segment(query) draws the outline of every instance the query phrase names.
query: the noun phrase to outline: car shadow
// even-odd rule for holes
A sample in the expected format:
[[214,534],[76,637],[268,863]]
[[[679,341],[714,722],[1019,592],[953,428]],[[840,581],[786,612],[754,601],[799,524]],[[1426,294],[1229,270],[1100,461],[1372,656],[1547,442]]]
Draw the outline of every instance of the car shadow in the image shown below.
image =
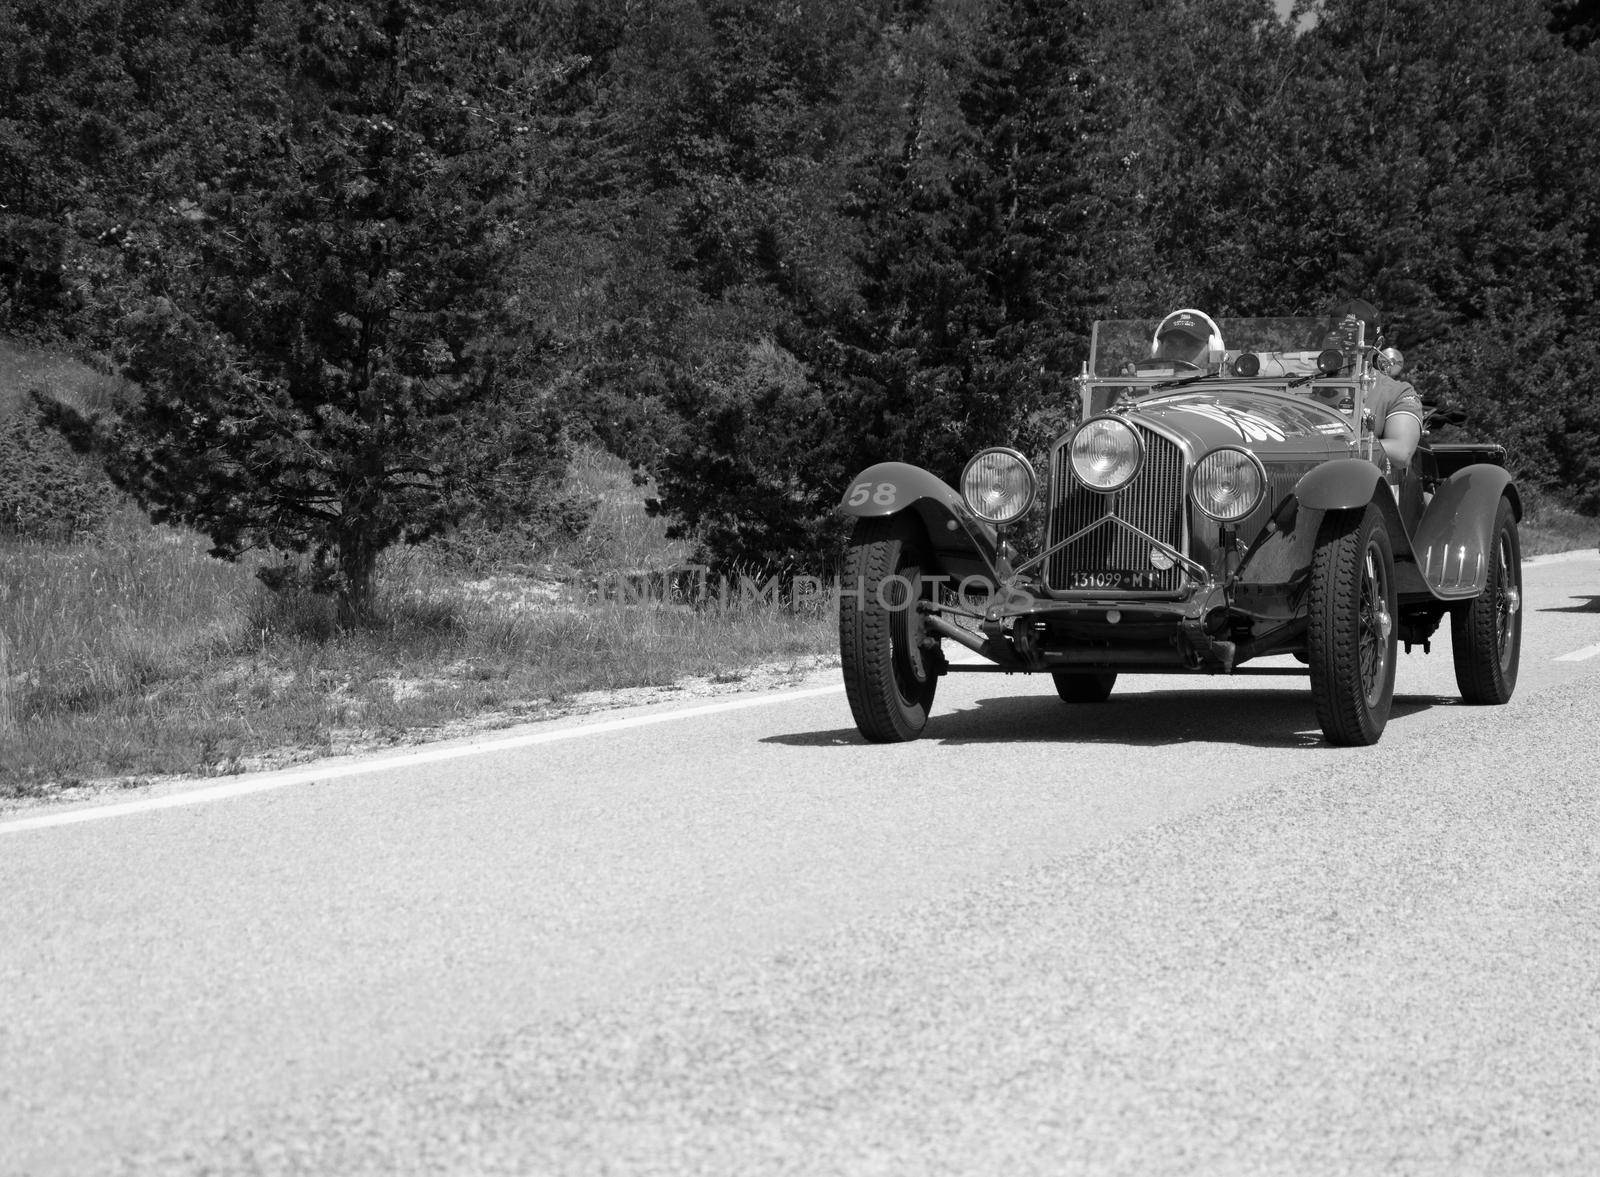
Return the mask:
[[[1151,747],[1198,742],[1217,742],[1264,748],[1326,747],[1308,690],[1250,689],[1221,692],[1161,691],[1115,696],[1103,703],[1068,705],[1047,694],[979,699],[975,708],[940,715],[937,704],[921,739],[948,744],[1043,742],[1114,744]],[[823,731],[788,733],[766,737],[761,742],[798,747],[856,746],[867,743],[853,726]],[[1395,695],[1390,722],[1437,707],[1460,705],[1455,697],[1418,694]]]
[[1536,611],[1550,613],[1600,613],[1600,596],[1572,597],[1568,599],[1582,603],[1542,608]]

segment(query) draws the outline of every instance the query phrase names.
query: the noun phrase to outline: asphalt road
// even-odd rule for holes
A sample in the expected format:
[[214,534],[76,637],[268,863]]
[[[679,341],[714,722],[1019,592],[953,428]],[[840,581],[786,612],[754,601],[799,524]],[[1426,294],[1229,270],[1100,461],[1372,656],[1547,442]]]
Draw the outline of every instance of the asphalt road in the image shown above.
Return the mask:
[[141,794],[129,805],[0,815],[0,1173],[1051,1174],[1594,1174],[1600,1168],[1600,562],[1593,553],[1529,562],[1522,681],[1506,708],[1458,704],[1447,645],[1402,659],[1394,717],[1376,749],[1324,747],[1302,678],[1124,678],[1105,706],[1066,708],[1043,678],[972,675],[946,679],[925,739],[890,749],[861,744],[832,675],[776,695],[592,715],[407,755]]

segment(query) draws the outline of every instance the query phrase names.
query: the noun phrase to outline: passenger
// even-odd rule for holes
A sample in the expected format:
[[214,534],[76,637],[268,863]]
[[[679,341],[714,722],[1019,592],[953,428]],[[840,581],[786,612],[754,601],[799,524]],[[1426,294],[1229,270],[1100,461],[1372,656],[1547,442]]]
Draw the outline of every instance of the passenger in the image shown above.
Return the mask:
[[1157,328],[1152,341],[1151,359],[1169,360],[1204,368],[1211,366],[1213,356],[1220,362],[1224,349],[1219,327],[1208,315],[1193,309],[1180,309],[1166,316]]
[[[1365,407],[1371,413],[1375,431],[1391,461],[1398,466],[1408,466],[1421,437],[1424,410],[1419,395],[1410,383],[1395,378],[1404,362],[1398,351],[1385,348],[1374,365],[1374,383],[1366,398]],[[1367,346],[1376,347],[1379,341],[1378,313],[1371,303],[1353,298],[1334,308],[1329,346],[1351,346],[1357,323],[1365,324],[1364,339]],[[1393,360],[1387,357],[1386,352],[1393,352]]]

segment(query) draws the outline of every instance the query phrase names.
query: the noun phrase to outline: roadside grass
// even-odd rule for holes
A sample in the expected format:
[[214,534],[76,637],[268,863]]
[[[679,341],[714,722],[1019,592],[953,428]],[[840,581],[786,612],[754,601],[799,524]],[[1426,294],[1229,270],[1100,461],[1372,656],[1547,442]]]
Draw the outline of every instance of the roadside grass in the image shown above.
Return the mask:
[[35,388],[84,410],[108,407],[119,382],[116,378],[97,372],[64,353],[0,337],[0,421],[4,419],[23,404],[28,393]]
[[757,664],[786,663],[797,676],[833,647],[834,622],[827,610],[737,606],[727,611],[672,604],[584,600],[522,577],[494,577],[464,582],[436,570],[421,553],[405,553],[385,565],[383,597],[371,627],[338,632],[323,600],[273,598],[242,568],[212,560],[200,540],[161,529],[95,546],[20,545],[5,552],[0,598],[10,642],[10,726],[0,737],[0,798],[46,797],[98,779],[119,778],[132,785],[156,775],[229,773],[361,748],[409,742],[423,735],[505,724],[555,713],[585,692],[644,686],[669,687],[695,677],[737,683]]
[[[229,773],[556,714],[592,691],[740,683],[758,666],[804,672],[835,649],[835,613],[818,605],[797,611],[735,601],[730,609],[609,599],[592,591],[631,573],[685,563],[691,548],[666,536],[624,463],[600,451],[581,448],[568,471],[564,493],[594,507],[585,527],[565,542],[537,551],[516,548],[520,540],[485,535],[458,542],[388,553],[380,568],[381,597],[371,626],[340,632],[325,600],[271,595],[254,577],[258,564],[215,561],[199,535],[150,525],[132,506],[123,507],[92,537],[78,542],[0,541],[0,801],[60,796],[86,785],[137,784],[161,775]],[[0,421],[17,410],[36,387],[86,409],[109,405],[117,382],[57,352],[0,337]]]
[[1600,517],[1580,514],[1550,497],[1541,495],[1526,495],[1524,501],[1525,517],[1519,529],[1523,557],[1529,557],[1578,550],[1594,550],[1600,547]]
[[760,665],[797,678],[834,650],[836,620],[830,602],[789,609],[764,602],[694,605],[598,594],[617,574],[684,561],[685,546],[665,539],[663,521],[649,517],[623,463],[587,450],[575,461],[568,489],[598,502],[588,527],[567,545],[526,555],[515,574],[469,575],[429,548],[391,552],[380,567],[381,595],[372,625],[340,632],[324,599],[273,596],[254,579],[254,565],[214,560],[201,536],[151,525],[130,509],[89,544],[13,543],[0,548],[0,627],[9,641],[9,665],[0,676],[0,801],[68,795],[86,785],[137,785],[159,775],[225,774],[560,714],[587,692],[740,683]]

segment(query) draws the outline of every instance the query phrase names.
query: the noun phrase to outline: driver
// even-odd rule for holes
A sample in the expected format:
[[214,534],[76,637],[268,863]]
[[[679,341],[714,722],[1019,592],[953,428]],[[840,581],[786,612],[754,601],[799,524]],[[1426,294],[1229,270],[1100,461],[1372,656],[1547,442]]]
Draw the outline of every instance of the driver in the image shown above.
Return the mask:
[[1213,355],[1220,357],[1224,350],[1218,325],[1207,315],[1190,307],[1172,312],[1163,319],[1153,335],[1151,359],[1179,361],[1203,368],[1208,366]]
[[[1391,461],[1398,466],[1408,465],[1421,437],[1424,410],[1420,398],[1413,385],[1390,374],[1391,370],[1398,374],[1398,366],[1392,367],[1384,353],[1379,352],[1382,362],[1374,364],[1374,382],[1364,404],[1372,416],[1375,434],[1380,440]],[[1357,324],[1365,324],[1364,340],[1371,346],[1381,346],[1377,311],[1370,302],[1359,299],[1349,299],[1335,307],[1332,314],[1334,334],[1353,338]]]

